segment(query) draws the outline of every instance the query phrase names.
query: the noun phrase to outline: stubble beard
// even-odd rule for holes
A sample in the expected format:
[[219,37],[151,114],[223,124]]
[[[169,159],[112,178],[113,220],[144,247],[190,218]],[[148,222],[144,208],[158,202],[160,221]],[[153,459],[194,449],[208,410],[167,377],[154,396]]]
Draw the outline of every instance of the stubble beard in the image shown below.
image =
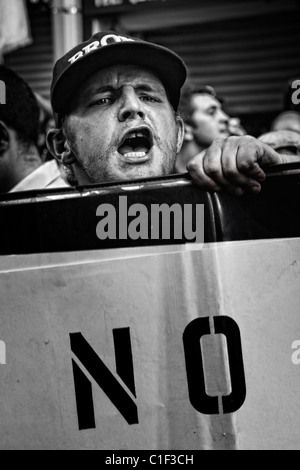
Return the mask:
[[153,162],[148,162],[137,167],[127,165],[128,169],[124,167],[122,172],[122,166],[121,164],[118,172],[109,165],[105,164],[111,155],[116,155],[117,149],[116,145],[110,145],[104,155],[88,152],[85,149],[78,158],[80,152],[72,135],[69,132],[68,138],[69,144],[73,152],[76,159],[76,165],[80,170],[84,172],[91,184],[116,182],[114,181],[164,176],[174,173],[175,169],[175,163],[177,152],[177,147],[176,142],[164,142],[158,137],[155,138],[156,145],[155,151],[162,154],[159,165],[153,169]]

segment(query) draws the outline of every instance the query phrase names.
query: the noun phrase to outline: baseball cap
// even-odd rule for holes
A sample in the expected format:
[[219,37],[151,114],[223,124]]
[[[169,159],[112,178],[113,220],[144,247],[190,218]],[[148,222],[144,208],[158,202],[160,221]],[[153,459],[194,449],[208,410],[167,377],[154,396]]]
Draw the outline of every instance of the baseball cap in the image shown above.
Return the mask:
[[51,89],[51,101],[57,125],[60,125],[61,119],[67,111],[69,102],[73,94],[90,75],[104,68],[119,64],[132,64],[146,67],[156,72],[165,88],[172,106],[177,111],[180,95],[180,90],[186,79],[187,73],[185,63],[176,53],[169,49],[153,43],[111,31],[96,33],[88,40],[79,44],[58,60],[54,65]]

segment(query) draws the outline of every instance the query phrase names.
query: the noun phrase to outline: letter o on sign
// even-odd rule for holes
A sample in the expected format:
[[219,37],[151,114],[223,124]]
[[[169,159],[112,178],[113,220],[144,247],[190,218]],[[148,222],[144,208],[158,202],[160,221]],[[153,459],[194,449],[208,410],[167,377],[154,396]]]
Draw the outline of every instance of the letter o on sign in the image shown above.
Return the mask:
[[[183,338],[189,394],[190,401],[194,408],[199,412],[203,414],[219,414],[218,397],[209,396],[206,392],[205,387],[205,380],[200,340],[202,336],[211,334],[210,330],[209,317],[198,318],[189,323],[183,334]],[[231,317],[225,316],[213,316],[215,334],[224,334],[227,340],[227,344],[230,376],[231,378],[231,393],[226,396],[222,396],[223,414],[230,413],[237,411],[242,405],[246,397],[246,387],[240,333],[238,325]]]

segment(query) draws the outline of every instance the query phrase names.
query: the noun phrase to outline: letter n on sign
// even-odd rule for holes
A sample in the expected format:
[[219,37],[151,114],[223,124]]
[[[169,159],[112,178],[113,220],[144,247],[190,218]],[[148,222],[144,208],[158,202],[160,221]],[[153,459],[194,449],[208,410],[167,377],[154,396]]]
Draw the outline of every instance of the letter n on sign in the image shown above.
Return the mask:
[[[138,423],[138,412],[136,404],[131,396],[109,370],[101,359],[86,340],[81,333],[70,333],[71,350],[77,358],[95,381],[130,425]],[[94,403],[93,405],[92,385],[89,379],[84,373],[77,363],[72,359],[74,381],[79,430],[95,428]],[[123,328],[119,329],[113,329],[113,333],[115,353],[116,369],[117,373],[134,397],[136,397],[135,389],[133,365],[132,353],[129,328]]]

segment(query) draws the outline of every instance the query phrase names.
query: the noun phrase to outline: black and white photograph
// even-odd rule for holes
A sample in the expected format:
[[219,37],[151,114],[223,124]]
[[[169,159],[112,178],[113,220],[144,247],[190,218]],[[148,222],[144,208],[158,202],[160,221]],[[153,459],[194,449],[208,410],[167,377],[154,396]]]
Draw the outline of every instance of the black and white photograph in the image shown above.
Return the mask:
[[300,450],[300,0],[0,0],[0,450],[99,450],[101,466],[124,465],[135,468],[176,465],[201,465],[204,450]]

